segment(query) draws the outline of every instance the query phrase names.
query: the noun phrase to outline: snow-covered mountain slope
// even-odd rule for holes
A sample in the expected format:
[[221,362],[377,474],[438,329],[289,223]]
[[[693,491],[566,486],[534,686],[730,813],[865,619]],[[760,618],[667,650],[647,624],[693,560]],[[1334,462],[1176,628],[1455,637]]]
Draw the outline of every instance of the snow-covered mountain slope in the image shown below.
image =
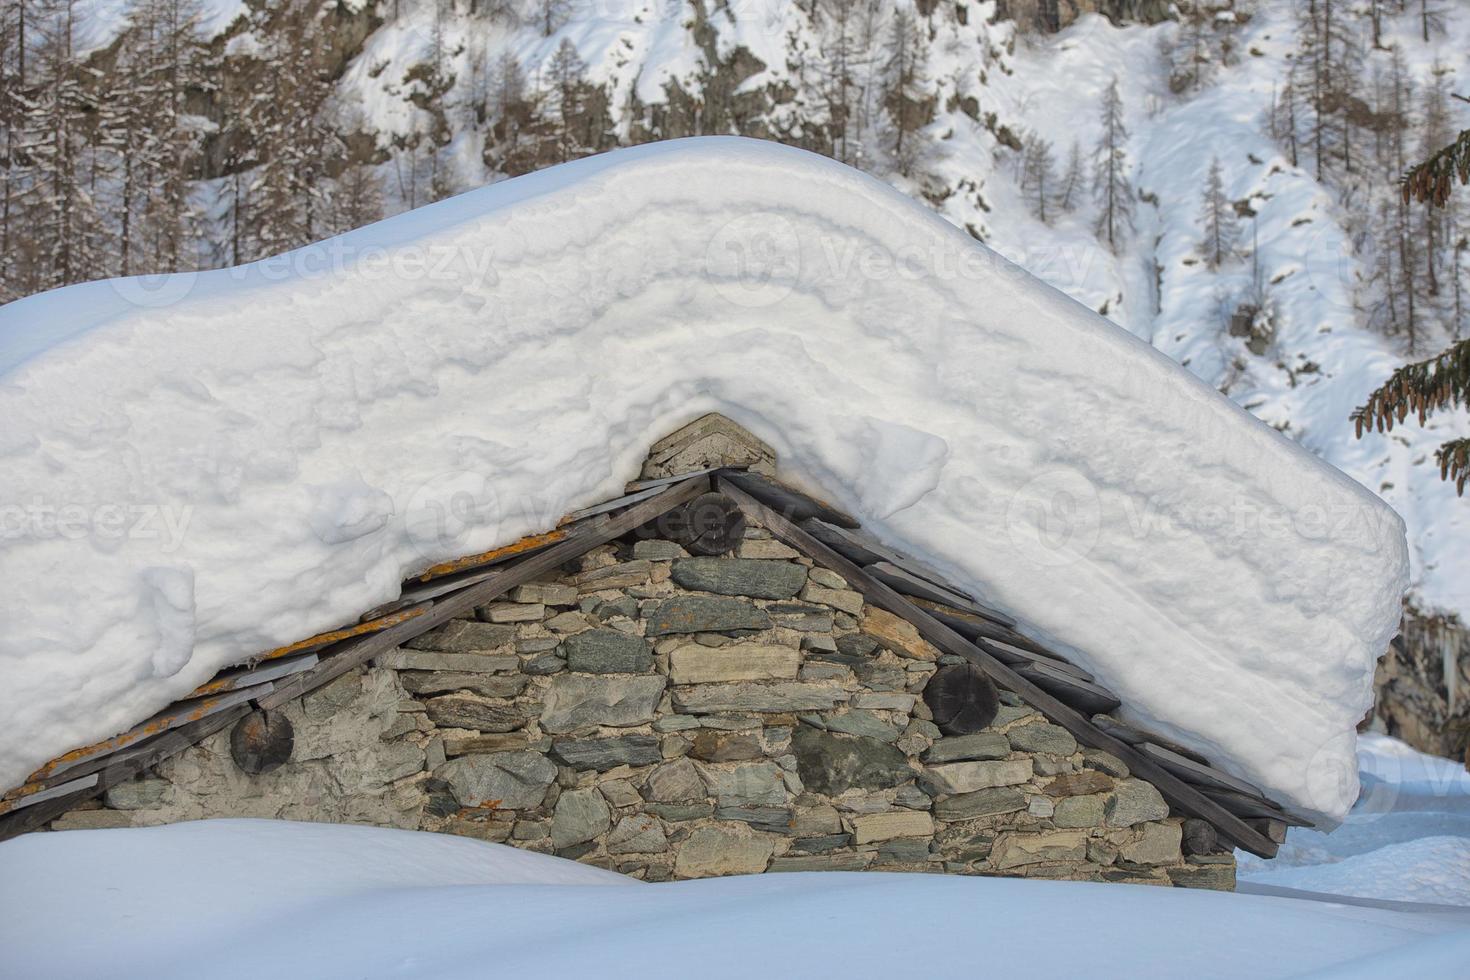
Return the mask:
[[[617,493],[655,439],[708,410],[728,414],[777,447],[789,476],[830,490],[882,535],[912,546],[1093,669],[1141,721],[1331,822],[1354,801],[1353,728],[1370,704],[1373,664],[1395,630],[1407,571],[1402,522],[1372,494],[1255,420],[1149,346],[1017,269],[920,205],[850,167],[769,142],[710,137],[631,148],[498,184],[254,266],[174,279],[176,302],[98,319],[94,285],[46,293],[0,308],[0,334],[65,338],[1,369],[6,497],[62,502],[82,516],[80,534],[29,525],[0,554],[3,677],[0,782],[11,784],[51,755],[123,729],[199,685],[222,666],[337,625],[395,596],[410,572],[549,528],[562,513]],[[98,514],[119,504],[130,515],[155,507],[181,518],[178,536],[104,535]],[[1338,517],[1327,536],[1299,526],[1319,506]]]
[[[1295,39],[1289,4],[1260,4],[1236,42],[1245,55],[1190,98],[1171,97],[1157,51],[1177,25],[1119,29],[1093,17],[1051,39],[1033,41],[1016,56],[1013,75],[995,84],[1010,102],[1006,118],[1022,118],[1062,148],[1075,138],[1090,147],[1098,138],[1095,106],[1083,93],[1101,91],[1115,74],[1123,88],[1133,137],[1129,146],[1139,196],[1136,235],[1117,257],[1098,246],[1088,226],[1070,216],[1049,226],[1034,219],[1016,195],[992,194],[1006,205],[990,222],[995,247],[1022,255],[1023,265],[1047,263],[1046,280],[1110,316],[1257,415],[1381,495],[1404,517],[1409,529],[1414,601],[1423,608],[1470,614],[1470,507],[1438,478],[1433,451],[1443,440],[1470,432],[1464,414],[1435,418],[1423,430],[1413,424],[1358,440],[1348,416],[1406,358],[1402,343],[1367,328],[1365,310],[1375,299],[1347,212],[1304,167],[1293,167],[1267,131],[1266,115],[1284,77]],[[1255,248],[1254,260],[1245,254],[1212,272],[1199,258],[1201,191],[1212,159],[1219,159],[1229,200],[1247,202],[1258,217],[1241,222],[1242,252]],[[1452,67],[1462,88],[1466,79],[1470,18],[1454,17],[1447,34],[1423,45],[1405,23],[1397,29],[1411,69],[1424,80],[1436,63]],[[1230,314],[1251,295],[1257,277],[1271,309],[1274,337],[1260,354],[1229,332]],[[1330,533],[1331,516],[1323,514],[1321,533]]]

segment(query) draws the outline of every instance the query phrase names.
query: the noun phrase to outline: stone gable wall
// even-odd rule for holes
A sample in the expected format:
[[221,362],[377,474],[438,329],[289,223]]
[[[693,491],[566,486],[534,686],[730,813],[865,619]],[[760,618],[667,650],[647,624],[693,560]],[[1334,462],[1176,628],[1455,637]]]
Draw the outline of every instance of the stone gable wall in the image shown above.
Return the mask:
[[1234,863],[1229,852],[1184,855],[1196,838],[1154,789],[1106,752],[1087,749],[1006,692],[990,729],[943,738],[920,694],[944,658],[908,624],[865,603],[844,581],[751,526],[736,558],[691,558],[670,541],[630,539],[594,550],[557,578],[517,588],[510,596],[427,634],[281,709],[295,730],[292,759],[272,772],[248,776],[233,763],[227,730],[163,763],[156,773],[109,790],[105,800],[58,817],[51,829],[152,824],[210,817],[260,817],[351,822],[461,834],[591,862],[650,880],[768,871],[883,869],[1233,887]]

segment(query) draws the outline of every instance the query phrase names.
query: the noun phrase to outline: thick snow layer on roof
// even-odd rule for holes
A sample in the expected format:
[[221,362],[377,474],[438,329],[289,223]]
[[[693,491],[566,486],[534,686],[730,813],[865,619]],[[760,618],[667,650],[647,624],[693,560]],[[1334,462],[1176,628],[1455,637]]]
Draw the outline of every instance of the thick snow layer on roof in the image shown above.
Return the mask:
[[1125,701],[1132,716],[1297,805],[1336,819],[1355,798],[1354,726],[1370,704],[1373,664],[1394,631],[1407,572],[1402,521],[1376,497],[1252,418],[1141,341],[1049,288],[878,181],[813,155],[761,142],[716,137],[628,149],[488,187],[296,252],[235,270],[69,287],[0,308],[0,495],[7,541],[0,555],[0,784],[13,785],[48,757],[127,728],[235,661],[340,624],[394,596],[406,573],[545,529],[567,510],[616,495],[653,440],[707,410],[723,411],[775,446],[787,478],[829,491],[882,536],[922,553],[1088,666]]

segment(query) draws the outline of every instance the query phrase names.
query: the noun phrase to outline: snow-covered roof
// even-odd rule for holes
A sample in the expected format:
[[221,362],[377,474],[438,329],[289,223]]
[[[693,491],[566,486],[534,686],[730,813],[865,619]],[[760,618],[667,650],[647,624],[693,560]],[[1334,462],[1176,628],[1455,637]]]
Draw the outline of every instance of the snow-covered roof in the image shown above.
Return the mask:
[[1099,678],[1127,704],[1129,717],[1311,813],[1337,819],[1355,798],[1354,725],[1370,705],[1373,664],[1394,632],[1407,573],[1403,523],[1378,499],[1222,398],[1157,352],[1003,260],[887,186],[828,160],[772,144],[716,137],[624,150],[499,184],[243,269],[71,287],[0,308],[0,502],[7,503],[0,606],[0,785],[15,785],[47,758],[122,731],[205,683],[221,668],[340,624],[395,598],[409,573],[548,529],[560,515],[617,494],[653,439],[703,411],[719,410],[772,443],[790,480],[829,488],[869,529],[908,546]]

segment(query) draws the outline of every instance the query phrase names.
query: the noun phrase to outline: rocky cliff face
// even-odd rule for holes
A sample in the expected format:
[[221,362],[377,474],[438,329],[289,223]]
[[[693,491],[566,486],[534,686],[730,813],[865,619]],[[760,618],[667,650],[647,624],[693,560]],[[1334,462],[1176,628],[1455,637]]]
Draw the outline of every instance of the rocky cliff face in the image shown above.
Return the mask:
[[1458,622],[1441,617],[1425,617],[1412,610],[1406,615],[1404,630],[1381,661],[1375,677],[1376,705],[1368,723],[1425,752],[1464,760],[1470,768],[1470,635]]

